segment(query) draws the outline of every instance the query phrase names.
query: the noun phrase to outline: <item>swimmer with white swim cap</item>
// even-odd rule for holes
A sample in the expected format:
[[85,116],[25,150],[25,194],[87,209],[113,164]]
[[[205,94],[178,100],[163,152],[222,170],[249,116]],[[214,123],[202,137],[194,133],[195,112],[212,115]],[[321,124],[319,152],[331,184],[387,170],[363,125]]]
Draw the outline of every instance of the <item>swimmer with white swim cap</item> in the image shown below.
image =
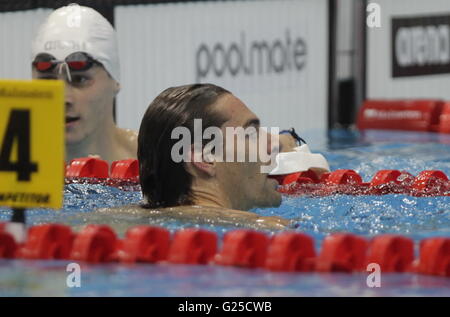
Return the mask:
[[136,158],[137,154],[137,133],[133,131],[119,128],[114,122],[113,115],[113,107],[115,98],[120,89],[120,80],[118,50],[115,31],[109,22],[94,9],[73,4],[53,11],[44,23],[40,27],[32,45],[32,74],[34,79],[61,79],[66,81],[65,92],[66,123],[65,127],[66,153],[66,160],[94,155],[110,162],[121,159]]

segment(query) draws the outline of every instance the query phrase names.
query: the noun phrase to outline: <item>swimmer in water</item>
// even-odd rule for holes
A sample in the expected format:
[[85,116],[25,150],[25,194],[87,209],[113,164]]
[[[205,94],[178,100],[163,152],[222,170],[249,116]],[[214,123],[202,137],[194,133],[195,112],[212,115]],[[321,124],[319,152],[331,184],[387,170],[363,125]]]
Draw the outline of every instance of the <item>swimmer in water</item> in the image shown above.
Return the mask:
[[[214,154],[207,160],[206,141],[202,140],[200,154],[197,160],[185,160],[178,162],[174,160],[173,151],[175,145],[179,140],[174,138],[173,131],[178,127],[186,127],[193,136],[195,132],[195,119],[202,119],[202,135],[209,127],[215,127],[222,132],[224,142],[222,146],[225,152],[228,138],[226,128],[231,127],[256,128],[255,140],[265,137],[267,155],[278,152],[278,144],[261,129],[258,117],[240,100],[227,90],[211,84],[195,84],[166,89],[149,106],[141,122],[138,140],[138,158],[140,166],[140,182],[145,203],[140,206],[117,207],[116,211],[162,216],[199,223],[229,224],[235,226],[247,226],[263,229],[283,229],[289,226],[290,221],[279,217],[264,217],[248,210],[253,208],[276,207],[281,204],[281,195],[277,190],[277,182],[261,171],[261,167],[270,163],[263,163],[259,158],[255,161],[217,160]],[[196,148],[190,138],[188,155],[195,156]],[[247,139],[244,152],[247,159],[250,147]],[[233,157],[237,156],[238,146],[231,147]]]
[[120,89],[119,59],[115,31],[109,22],[95,10],[74,4],[60,8],[52,12],[47,19],[39,29],[32,46],[32,75],[34,79],[61,79],[65,81],[65,127],[66,161],[76,158],[91,156],[97,156],[111,163],[117,160],[137,157],[137,132],[120,128],[114,123],[113,108],[116,96]]

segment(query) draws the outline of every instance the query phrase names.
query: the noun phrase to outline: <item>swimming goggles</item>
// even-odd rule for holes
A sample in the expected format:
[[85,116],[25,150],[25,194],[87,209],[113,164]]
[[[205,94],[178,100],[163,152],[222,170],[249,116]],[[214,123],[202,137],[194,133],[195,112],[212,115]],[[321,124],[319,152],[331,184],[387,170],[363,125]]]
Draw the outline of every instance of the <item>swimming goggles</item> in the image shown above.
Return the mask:
[[67,56],[64,61],[58,61],[56,58],[49,54],[45,53],[38,54],[32,63],[36,70],[40,72],[47,72],[51,71],[59,64],[65,64],[72,71],[85,71],[89,69],[94,65],[103,65],[97,61],[88,54],[84,52],[76,52]]
[[282,134],[290,134],[296,141],[298,145],[306,144],[306,141],[302,138],[296,133],[294,128],[289,129],[283,130],[279,132],[280,136]]
[[285,175],[298,172],[306,171],[310,169],[318,169],[324,171],[329,171],[330,169],[328,162],[322,154],[311,153],[311,152],[305,140],[298,136],[294,128],[282,131],[278,134],[290,134],[297,142],[299,145],[292,150],[294,151],[278,153],[276,157],[276,166],[268,175]]

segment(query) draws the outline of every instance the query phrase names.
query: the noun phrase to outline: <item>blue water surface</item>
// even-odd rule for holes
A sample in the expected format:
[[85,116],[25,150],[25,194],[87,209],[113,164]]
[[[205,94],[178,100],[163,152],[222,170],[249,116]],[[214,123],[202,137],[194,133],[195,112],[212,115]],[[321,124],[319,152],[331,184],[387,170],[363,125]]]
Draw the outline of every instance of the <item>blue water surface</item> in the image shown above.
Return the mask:
[[[82,287],[69,289],[66,285],[66,261],[42,261],[0,260],[0,296],[450,296],[450,279],[438,277],[409,274],[382,274],[382,288],[369,288],[366,284],[367,274],[309,274],[275,273],[259,270],[213,266],[196,266],[163,264],[153,265],[121,265],[117,264],[95,265],[82,264]],[[336,232],[351,232],[368,238],[385,233],[395,233],[410,237],[417,243],[424,238],[438,236],[450,237],[450,197],[421,197],[394,194],[381,196],[358,196],[336,195],[321,197],[284,197],[280,208],[254,209],[257,214],[280,216],[295,220],[298,224],[297,231],[306,233],[315,238],[317,251],[326,235]],[[356,170],[367,182],[380,169],[397,169],[409,172],[415,175],[424,170],[431,169],[441,170],[450,176],[450,136],[427,133],[395,132],[370,132],[363,135],[356,132],[334,130],[329,134],[313,131],[303,134],[313,150],[322,153],[329,161],[332,170],[345,168]],[[195,226],[215,231],[220,237],[233,228],[216,225],[199,225],[171,220],[143,220],[132,215],[93,217],[92,210],[102,207],[113,207],[140,202],[142,197],[139,191],[125,191],[117,188],[91,184],[72,184],[64,186],[64,209],[59,211],[37,209],[28,211],[28,223],[35,224],[60,222],[69,224],[77,230],[87,223],[105,223],[111,225],[121,235],[132,225],[143,223],[161,225],[173,232],[182,228]],[[12,213],[6,209],[0,209],[0,221],[7,221]]]

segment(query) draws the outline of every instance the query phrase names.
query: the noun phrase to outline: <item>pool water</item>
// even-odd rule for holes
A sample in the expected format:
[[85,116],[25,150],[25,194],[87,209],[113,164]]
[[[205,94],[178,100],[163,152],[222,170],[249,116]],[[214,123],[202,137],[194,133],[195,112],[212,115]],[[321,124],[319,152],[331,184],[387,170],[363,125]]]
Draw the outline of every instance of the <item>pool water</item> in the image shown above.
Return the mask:
[[[141,264],[127,265],[111,264],[95,265],[81,264],[82,274],[81,288],[67,288],[66,283],[68,261],[44,261],[0,260],[0,296],[335,296],[450,296],[450,278],[408,274],[383,274],[381,288],[369,288],[366,284],[368,273],[347,274],[273,273],[267,271],[215,266],[197,266],[161,264],[155,265]],[[267,216],[274,215],[295,220],[299,224],[296,230],[314,237],[318,251],[324,236],[334,232],[351,232],[369,238],[382,233],[396,233],[412,238],[417,242],[428,237],[441,236],[450,237],[450,197],[417,197],[395,194],[380,196],[358,196],[336,195],[321,197],[284,197],[280,208],[254,209],[256,213]],[[424,170],[435,169],[440,170],[450,176],[450,135],[441,135],[429,133],[395,132],[371,132],[363,135],[353,132],[335,130],[328,135],[320,131],[310,131],[303,135],[313,150],[322,153],[329,161],[331,169],[353,169],[367,181],[380,169],[395,169],[404,170],[415,175]],[[175,219],[150,218],[132,214],[100,214],[91,212],[99,207],[112,207],[140,202],[142,197],[139,191],[126,191],[116,188],[90,184],[69,184],[64,189],[65,203],[62,211],[38,209],[28,211],[28,221],[31,225],[57,222],[69,224],[77,230],[87,223],[102,223],[110,225],[119,235],[123,235],[128,227],[138,224],[162,225],[172,231],[194,226],[214,231],[221,237],[233,227],[215,223],[204,225],[182,222]],[[12,213],[6,209],[0,209],[0,221],[7,221]]]

